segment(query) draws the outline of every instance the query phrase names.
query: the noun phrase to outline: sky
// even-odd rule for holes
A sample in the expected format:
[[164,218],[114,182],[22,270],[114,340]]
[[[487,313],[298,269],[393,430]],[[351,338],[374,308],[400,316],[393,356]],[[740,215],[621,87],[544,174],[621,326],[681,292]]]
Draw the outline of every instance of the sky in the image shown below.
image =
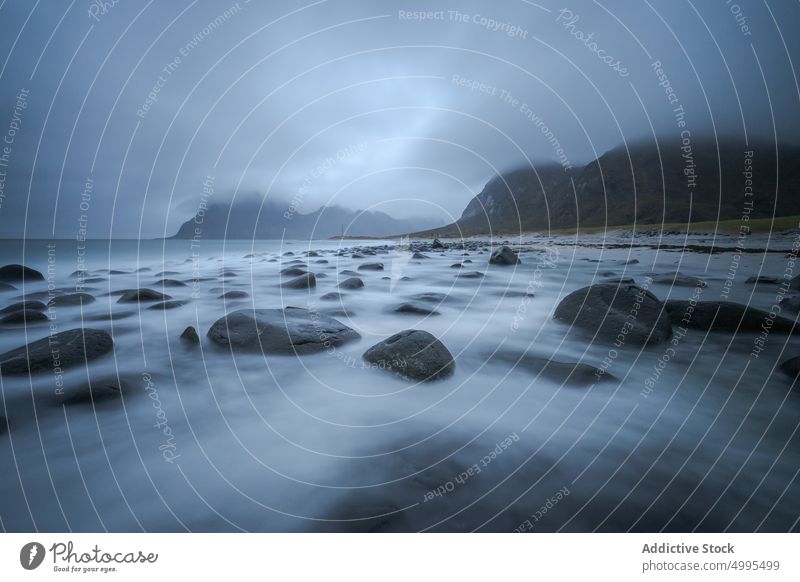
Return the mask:
[[682,131],[694,137],[720,135],[745,140],[797,142],[800,128],[800,93],[794,63],[800,63],[799,2],[643,0],[607,1],[391,2],[335,0],[274,2],[85,0],[61,1],[5,0],[0,11],[0,237],[129,238],[169,236],[206,201],[226,202],[254,195],[306,214],[323,205],[382,211],[398,217],[432,216],[451,223],[494,174],[524,165],[550,163],[577,168],[620,144],[653,136],[680,143]]

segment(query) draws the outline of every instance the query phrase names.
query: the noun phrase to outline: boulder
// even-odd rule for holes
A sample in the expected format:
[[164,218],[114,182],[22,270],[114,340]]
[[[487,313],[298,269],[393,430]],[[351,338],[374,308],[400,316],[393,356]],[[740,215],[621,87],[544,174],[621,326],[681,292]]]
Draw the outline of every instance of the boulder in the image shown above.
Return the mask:
[[218,297],[222,299],[244,299],[249,297],[249,294],[247,292],[239,290],[232,290],[226,292]]
[[232,312],[214,323],[207,334],[211,341],[224,346],[229,346],[233,351],[271,353],[275,354],[310,353],[317,352],[360,338],[359,334],[335,319],[303,308],[288,307],[284,309],[245,309]]
[[130,386],[127,382],[113,378],[108,379],[97,380],[82,386],[77,389],[69,390],[60,401],[60,404],[67,406],[86,405],[99,404],[117,400],[121,398],[124,392],[130,391]]
[[149,310],[166,310],[175,309],[184,306],[190,302],[187,300],[170,300],[153,304],[148,307]]
[[34,300],[27,300],[12,304],[0,310],[0,314],[12,313],[16,311],[26,310],[43,311],[48,307],[44,303]]
[[48,307],[53,307],[80,306],[92,303],[96,300],[95,297],[87,293],[73,293],[54,297],[47,304]]
[[307,274],[307,269],[300,267],[288,267],[282,270],[281,270],[280,274],[284,276],[290,276],[294,277],[303,275]]
[[344,296],[343,294],[336,292],[330,292],[325,294],[320,297],[320,300],[329,301],[334,301],[341,300]]
[[112,350],[114,345],[112,337],[105,331],[87,328],[78,328],[54,334],[7,352],[0,354],[0,375],[36,373],[52,370],[59,367],[63,369],[85,364],[89,361],[106,354]]
[[445,249],[446,245],[443,243],[437,238],[435,238],[431,244],[431,248],[436,249]]
[[419,302],[405,302],[396,307],[393,311],[396,313],[418,315],[439,315],[440,313],[431,307]]
[[383,271],[384,267],[383,263],[366,263],[359,266],[358,269],[360,271],[364,271],[368,270],[373,271]]
[[0,267],[0,281],[8,283],[14,282],[31,281],[43,281],[44,277],[41,272],[19,264],[11,264]]
[[614,377],[600,369],[587,364],[571,362],[562,362],[547,358],[526,353],[510,351],[506,352],[497,352],[488,358],[494,361],[501,361],[512,365],[515,370],[522,370],[531,374],[545,378],[561,385],[574,386],[589,386],[598,382],[615,380]]
[[430,258],[428,256],[418,251],[417,251],[412,254],[412,259],[421,260]]
[[181,334],[180,337],[184,342],[191,344],[199,344],[200,341],[199,336],[196,330],[193,326],[187,326]]
[[339,283],[338,287],[342,289],[358,289],[364,287],[364,282],[359,278],[355,277],[351,277]]
[[521,262],[515,252],[507,246],[504,246],[493,251],[488,262],[494,265],[515,265]]
[[307,289],[316,287],[316,276],[312,273],[307,273],[283,283],[281,286],[288,289]]
[[430,333],[420,330],[409,329],[402,331],[371,347],[363,355],[364,360],[370,363],[373,367],[393,372],[401,376],[420,382],[438,380],[452,375],[455,365],[452,355],[444,345]]
[[[718,301],[697,302],[693,306],[689,301],[681,300],[668,300],[665,305],[672,323],[690,328],[718,332],[762,332],[762,327],[770,318],[768,312],[740,304]],[[796,325],[793,320],[779,316],[774,319],[769,327],[770,332],[787,334],[800,333],[800,325]]]
[[16,287],[8,283],[4,282],[0,282],[0,291],[11,291],[16,290]]
[[481,278],[484,276],[482,273],[475,271],[471,272],[461,272],[455,275],[457,278],[468,279],[476,279]]
[[6,325],[23,324],[48,321],[49,319],[45,313],[37,310],[23,309],[24,310],[15,311],[3,316],[0,319],[0,324]]
[[596,284],[574,291],[561,300],[555,311],[554,318],[592,334],[595,340],[604,343],[613,343],[619,339],[626,344],[637,346],[661,343],[671,338],[672,334],[671,324],[663,303],[648,291],[634,285]]
[[155,286],[164,287],[185,287],[188,285],[182,281],[173,279],[162,279],[154,283]]
[[142,288],[143,289],[126,290],[120,297],[117,302],[120,303],[135,303],[155,301],[165,301],[173,298],[168,295],[150,289]]

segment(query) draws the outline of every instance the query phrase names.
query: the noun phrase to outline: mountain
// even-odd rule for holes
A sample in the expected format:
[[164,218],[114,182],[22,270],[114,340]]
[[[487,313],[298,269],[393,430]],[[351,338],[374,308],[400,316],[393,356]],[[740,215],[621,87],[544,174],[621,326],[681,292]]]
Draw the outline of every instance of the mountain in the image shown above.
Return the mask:
[[335,206],[326,206],[308,214],[290,211],[286,205],[275,202],[249,199],[229,204],[210,204],[206,210],[182,224],[177,233],[171,239],[190,239],[196,236],[206,239],[325,239],[340,235],[343,229],[345,236],[383,237],[431,226],[437,221],[414,219],[395,219],[382,212],[354,211]]
[[748,147],[728,141],[718,144],[701,140],[691,144],[691,150],[681,149],[681,142],[658,141],[617,147],[584,166],[567,171],[557,164],[518,169],[493,177],[468,205],[458,221],[448,226],[414,234],[448,236],[496,233],[510,234],[528,231],[597,226],[618,226],[636,223],[644,225],[739,219],[746,213],[753,218],[800,215],[800,147],[783,145],[776,153],[776,145],[752,144]]

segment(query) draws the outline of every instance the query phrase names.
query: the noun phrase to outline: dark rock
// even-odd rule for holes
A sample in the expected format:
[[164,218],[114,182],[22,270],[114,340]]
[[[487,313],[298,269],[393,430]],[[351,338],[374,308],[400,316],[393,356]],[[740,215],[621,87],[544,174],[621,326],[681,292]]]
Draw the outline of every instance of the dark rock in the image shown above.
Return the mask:
[[455,365],[452,355],[446,347],[436,338],[428,332],[410,329],[402,331],[371,347],[363,355],[364,359],[378,369],[385,369],[407,378],[418,381],[429,381],[441,379],[452,375]]
[[798,356],[787,360],[780,364],[779,369],[786,374],[793,378],[797,378],[800,377],[800,356]]
[[156,301],[165,301],[170,299],[173,297],[150,289],[136,289],[134,290],[129,290],[123,293],[117,302],[120,303],[134,303]]
[[0,267],[0,281],[6,282],[39,281],[43,281],[44,277],[41,272],[35,270],[25,266],[17,264],[11,264]]
[[193,326],[188,326],[183,331],[180,336],[181,340],[191,344],[199,344],[200,341],[199,336],[196,330]]
[[181,273],[177,271],[165,270],[153,275],[156,277],[164,277],[178,275]]
[[344,296],[343,294],[336,292],[331,292],[325,294],[320,297],[320,300],[331,301],[337,300],[341,300]]
[[437,238],[435,239],[434,239],[431,245],[431,248],[436,249],[445,249],[446,245],[443,243]]
[[102,312],[102,313],[83,315],[83,321],[113,321],[127,318],[138,314],[134,311],[125,311],[121,312]]
[[663,304],[651,293],[634,285],[596,284],[572,292],[559,303],[554,314],[555,319],[579,328],[593,335],[596,340],[602,343],[611,343],[620,338],[627,344],[638,346],[663,342],[668,340],[672,335],[671,323]]
[[84,364],[109,352],[113,349],[113,340],[107,332],[90,328],[83,329],[79,328],[58,333],[33,342],[29,344],[4,353],[0,355],[0,373],[7,375],[44,372],[59,367],[63,369]]
[[91,277],[83,280],[83,283],[93,284],[95,283],[99,283],[107,281],[107,279],[103,277]]
[[359,338],[359,334],[335,319],[303,308],[289,307],[283,309],[246,309],[233,312],[215,322],[209,330],[208,337],[214,342],[220,345],[228,346],[234,351],[272,353],[276,354],[309,353],[321,351]]
[[751,276],[744,282],[747,284],[779,284],[781,280],[777,277],[769,276]]
[[358,272],[351,270],[344,270],[339,273],[342,276],[349,276],[347,277],[354,276],[358,276],[359,274]]
[[353,253],[355,254],[352,254],[351,258],[356,259],[361,259],[365,258],[364,255],[357,253]]
[[[696,302],[693,306],[689,301],[679,300],[668,300],[666,304],[666,308],[673,323],[685,327],[710,331],[735,332],[760,332],[770,319],[768,312],[744,305],[719,301]],[[769,328],[771,332],[788,334],[800,333],[800,325],[796,325],[793,320],[779,316],[775,318]]]
[[516,253],[507,246],[504,246],[492,252],[489,261],[490,264],[499,265],[515,265],[521,263]]
[[307,270],[303,268],[299,267],[290,267],[283,269],[280,273],[285,276],[299,276],[307,274]]
[[249,297],[249,294],[247,292],[239,290],[232,290],[226,292],[218,297],[224,299],[244,299]]
[[225,278],[234,277],[238,277],[238,273],[235,272],[230,270],[227,270],[220,273],[220,277]]
[[16,290],[16,287],[8,283],[4,282],[0,282],[0,292],[5,291],[11,291]]
[[471,272],[461,272],[455,275],[457,278],[468,279],[476,279],[481,278],[484,276],[482,273],[475,271]]
[[456,268],[460,269],[464,267],[463,266],[461,263],[455,263],[451,265],[450,264],[450,268]]
[[356,289],[364,287],[364,282],[359,278],[355,277],[351,277],[339,283],[338,287],[342,289]]
[[422,260],[423,259],[429,259],[429,257],[420,252],[417,251],[412,254],[412,259]]
[[49,321],[48,316],[43,312],[35,310],[23,309],[24,310],[15,311],[3,316],[0,319],[0,324],[6,325],[36,323],[37,322]]
[[96,300],[94,296],[86,293],[75,293],[71,294],[68,294],[55,297],[48,302],[48,308],[53,306],[57,307],[74,306],[90,304]]
[[614,377],[600,369],[583,363],[561,362],[547,358],[519,352],[498,352],[490,356],[490,360],[502,361],[513,365],[514,369],[519,369],[563,385],[578,386],[589,386],[598,382],[614,380]]
[[707,286],[706,282],[699,278],[678,273],[655,275],[653,277],[653,282],[660,284],[669,285],[675,287],[699,287],[704,288]]
[[431,303],[442,303],[447,299],[447,295],[442,293],[430,292],[425,292],[427,293],[422,293],[411,296],[410,298],[415,301],[419,301]]
[[358,269],[360,271],[370,270],[371,271],[381,271],[385,269],[383,263],[366,263],[359,266]]
[[117,400],[121,398],[124,392],[130,391],[130,387],[126,381],[119,381],[115,378],[104,380],[92,381],[91,384],[87,384],[76,390],[71,390],[61,399],[60,403],[67,406],[99,404]]
[[162,279],[153,284],[156,286],[165,287],[187,287],[186,283],[178,280],[172,279]]
[[148,309],[153,310],[168,310],[178,308],[188,304],[190,302],[187,300],[171,300],[167,301],[156,303],[149,306]]
[[422,303],[414,302],[407,302],[398,306],[393,310],[395,313],[419,315],[439,315],[439,312],[432,308]]
[[31,300],[27,300],[12,304],[0,310],[0,314],[5,314],[23,310],[42,311],[48,307],[45,304],[39,301]]
[[280,286],[290,289],[307,289],[316,287],[316,276],[312,273],[307,273],[284,283]]

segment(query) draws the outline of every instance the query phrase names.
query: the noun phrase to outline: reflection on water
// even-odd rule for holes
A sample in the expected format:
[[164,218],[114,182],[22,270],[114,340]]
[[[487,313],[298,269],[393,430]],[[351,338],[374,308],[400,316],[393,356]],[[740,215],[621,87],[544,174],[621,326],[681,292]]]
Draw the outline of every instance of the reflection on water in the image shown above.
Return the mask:
[[[490,354],[507,351],[599,366],[609,357],[609,346],[593,345],[551,317],[559,298],[590,282],[679,271],[706,280],[701,299],[716,300],[728,288],[727,299],[765,309],[774,303],[775,287],[743,284],[753,274],[782,276],[786,262],[781,253],[741,255],[733,285],[726,283],[733,255],[666,252],[640,247],[610,250],[569,245],[569,239],[535,239],[517,267],[487,266],[488,247],[423,251],[427,258],[414,259],[409,248],[382,249],[384,242],[205,242],[194,250],[188,241],[114,241],[89,244],[84,290],[98,298],[88,305],[57,307],[47,322],[0,329],[0,352],[80,325],[109,331],[115,339],[114,353],[63,375],[63,390],[67,393],[91,381],[125,381],[124,398],[62,407],[53,374],[2,378],[3,411],[10,428],[0,441],[0,517],[4,530],[92,531],[275,530],[535,530],[786,530],[798,528],[798,392],[774,366],[800,351],[799,339],[772,334],[759,358],[749,357],[755,335],[687,333],[654,376],[666,346],[619,349],[606,367],[615,380],[586,387],[563,385]],[[361,339],[312,356],[232,355],[204,338],[211,324],[229,310],[249,307],[272,308],[292,305],[331,313],[361,334]],[[407,327],[425,329],[441,339],[457,359],[453,377],[419,386],[363,364],[360,354],[377,342]],[[0,251],[1,263],[22,262],[47,274],[53,287],[74,287],[77,253],[73,243],[58,240],[49,272],[46,241],[5,241]],[[151,303],[121,304],[115,291],[142,287],[158,290],[187,303],[172,310],[147,309]],[[280,270],[300,259],[317,275],[317,288],[305,292],[282,288]],[[398,314],[392,309],[424,292],[435,315]],[[688,299],[696,289],[652,282],[649,289],[661,299]],[[337,289],[350,269],[365,281],[362,290]],[[199,330],[200,346],[188,344],[178,337],[189,324]],[[337,254],[343,246],[377,249],[363,258]],[[2,291],[2,307],[19,299],[24,290]],[[30,298],[48,288],[48,281],[25,285]],[[384,271],[357,270],[364,262],[383,262]],[[163,278],[184,282],[186,286],[155,286]],[[245,291],[247,298],[221,299],[229,291]],[[475,271],[485,276],[465,279],[455,274]],[[327,301],[320,297],[336,290],[343,296]]]

